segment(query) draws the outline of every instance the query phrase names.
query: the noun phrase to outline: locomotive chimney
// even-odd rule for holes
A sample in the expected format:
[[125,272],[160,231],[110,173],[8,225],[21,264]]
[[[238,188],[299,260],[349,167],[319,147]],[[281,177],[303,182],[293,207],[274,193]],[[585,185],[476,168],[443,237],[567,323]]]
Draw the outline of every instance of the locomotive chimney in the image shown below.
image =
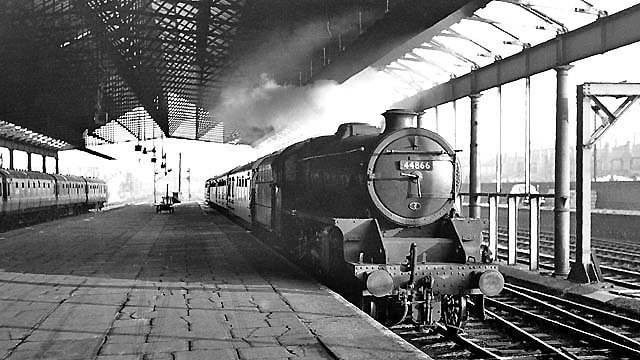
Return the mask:
[[406,110],[400,109],[390,109],[383,113],[385,120],[385,128],[383,134],[387,133],[404,128],[413,127],[415,128],[417,124],[418,114],[414,112]]

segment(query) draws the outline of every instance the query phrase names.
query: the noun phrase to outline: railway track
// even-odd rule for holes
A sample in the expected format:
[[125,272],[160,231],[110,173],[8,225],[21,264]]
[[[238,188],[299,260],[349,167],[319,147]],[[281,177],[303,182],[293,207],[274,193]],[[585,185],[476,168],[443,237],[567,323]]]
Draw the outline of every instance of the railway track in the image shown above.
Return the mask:
[[435,331],[426,334],[411,327],[403,327],[394,329],[399,335],[420,348],[435,359],[506,359],[510,358],[543,359],[640,359],[640,321],[531,290],[511,285],[507,285],[500,297],[485,300],[485,319],[471,318],[463,331],[450,331],[441,326]]
[[[604,280],[613,284],[631,289],[640,289],[640,245],[626,242],[615,243],[601,239],[593,239],[592,242],[596,254],[603,274]],[[542,233],[540,237],[540,267],[549,270],[553,269],[554,251],[553,234],[547,233]],[[518,231],[517,248],[517,263],[528,264],[529,254],[529,237],[527,231]],[[498,239],[499,239],[498,254],[499,259],[507,259],[507,228],[499,228]],[[571,256],[575,256],[575,238],[572,236],[572,243],[570,247]]]

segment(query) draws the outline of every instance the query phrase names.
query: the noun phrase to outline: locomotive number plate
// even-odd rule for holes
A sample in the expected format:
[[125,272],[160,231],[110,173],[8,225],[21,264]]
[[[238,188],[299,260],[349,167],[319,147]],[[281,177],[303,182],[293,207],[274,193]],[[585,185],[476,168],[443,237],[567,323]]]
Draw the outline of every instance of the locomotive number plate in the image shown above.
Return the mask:
[[401,160],[399,166],[400,166],[400,170],[414,170],[431,171],[433,168],[433,162],[430,160]]

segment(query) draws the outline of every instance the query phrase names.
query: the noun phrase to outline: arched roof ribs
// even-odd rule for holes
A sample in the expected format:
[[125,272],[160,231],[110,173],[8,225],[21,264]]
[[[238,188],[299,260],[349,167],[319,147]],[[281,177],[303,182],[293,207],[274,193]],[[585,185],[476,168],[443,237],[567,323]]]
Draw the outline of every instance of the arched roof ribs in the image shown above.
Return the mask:
[[472,17],[467,18],[467,20],[476,21],[487,24],[498,30],[502,33],[506,35],[512,39],[503,42],[506,44],[520,46],[523,48],[526,48],[532,46],[528,43],[524,42],[518,37],[511,32],[506,30],[504,27],[499,26],[499,23],[493,20],[482,17],[474,14]]
[[640,19],[640,3],[620,10],[615,13],[556,36],[533,46],[465,74],[460,74],[456,78],[427,89],[396,104],[393,106],[420,110],[436,106],[482,91],[564,65],[631,44],[640,42],[640,32],[636,25]]
[[534,8],[533,4],[525,1],[515,0],[495,0],[518,6],[528,12],[552,26],[555,27],[558,34],[563,33],[567,33],[568,29],[564,24],[548,15]]
[[437,35],[438,36],[447,37],[451,37],[459,39],[464,40],[474,45],[484,52],[478,54],[478,56],[485,57],[493,58],[495,60],[500,60],[501,56],[495,53],[490,49],[469,37],[459,33],[452,29],[448,29]]
[[455,75],[450,71],[436,62],[427,59],[414,52],[411,52],[407,54],[400,60],[419,62],[427,64],[438,69],[449,77],[455,77]]
[[439,51],[448,54],[465,63],[470,65],[471,69],[479,68],[479,65],[475,62],[452,49],[435,40],[431,40],[428,44],[424,44],[419,48],[427,50]]

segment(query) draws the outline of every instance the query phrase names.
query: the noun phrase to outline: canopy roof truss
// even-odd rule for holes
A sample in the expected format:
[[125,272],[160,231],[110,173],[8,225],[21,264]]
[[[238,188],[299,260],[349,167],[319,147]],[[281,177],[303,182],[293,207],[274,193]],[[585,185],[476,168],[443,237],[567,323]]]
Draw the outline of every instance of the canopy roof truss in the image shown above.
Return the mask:
[[[217,124],[205,110],[204,99],[216,96],[225,82],[223,75],[231,63],[229,50],[237,29],[244,0],[7,0],[0,3],[0,44],[8,50],[0,54],[0,65],[16,74],[3,84],[24,83],[23,88],[12,95],[8,85],[0,90],[8,101],[0,106],[0,119],[15,122],[65,140],[77,146],[83,145],[85,129],[108,142],[120,141],[99,128],[116,119],[132,136],[139,138],[136,121],[121,116],[141,105],[161,130],[157,134],[194,139],[206,139],[208,134]],[[50,123],[68,114],[73,105],[74,117],[57,126]],[[68,103],[61,103],[60,98],[70,99]],[[184,112],[185,107],[196,111]]]
[[[561,65],[572,56],[564,56],[578,47],[590,48],[591,55],[602,52],[591,52],[598,39],[588,40],[575,35],[583,27],[634,5],[636,1],[572,0],[561,1],[545,0],[501,0],[485,1],[477,0],[470,3],[423,33],[419,34],[378,61],[373,67],[394,73],[411,71],[397,64],[414,62],[420,58],[425,59],[418,65],[421,75],[410,81],[418,81],[422,90],[416,95],[396,105],[423,109],[454,100],[467,95],[548,69],[548,60],[553,61],[553,65]],[[561,49],[554,42],[569,44],[570,50]],[[427,52],[441,54],[428,57]],[[501,78],[489,80],[487,76]],[[515,62],[521,65],[515,70]],[[420,82],[420,78],[430,80]],[[610,36],[603,30],[603,35]],[[518,71],[518,75],[511,74]]]
[[[584,8],[564,8],[566,19],[571,19],[571,26],[566,27],[568,31],[558,27],[554,33],[544,35],[532,41],[528,39],[522,42],[521,47],[514,46],[510,51],[506,46],[499,51],[487,46],[486,50],[491,51],[493,57],[474,55],[474,49],[484,52],[485,48],[479,45],[475,47],[467,46],[460,50],[460,44],[449,44],[445,45],[469,61],[478,62],[479,67],[467,72],[462,71],[455,73],[453,77],[423,86],[423,90],[401,102],[398,106],[422,110],[452,101],[482,91],[598,54],[640,41],[640,33],[634,25],[640,15],[640,6],[631,1],[615,2],[616,8],[611,7],[612,2],[601,2],[609,7],[605,10],[597,8],[590,4]],[[495,2],[521,7],[524,1],[496,0]],[[535,17],[546,23],[565,24],[557,20],[549,20],[550,16],[542,17]],[[497,37],[505,45],[514,45],[505,38]],[[446,31],[437,36],[447,36]],[[572,13],[573,17],[567,17],[566,13]],[[529,6],[537,1],[528,1]],[[493,40],[494,48],[498,42]],[[538,30],[538,26],[534,25],[533,29]],[[588,4],[584,1],[579,2],[583,4]]]

